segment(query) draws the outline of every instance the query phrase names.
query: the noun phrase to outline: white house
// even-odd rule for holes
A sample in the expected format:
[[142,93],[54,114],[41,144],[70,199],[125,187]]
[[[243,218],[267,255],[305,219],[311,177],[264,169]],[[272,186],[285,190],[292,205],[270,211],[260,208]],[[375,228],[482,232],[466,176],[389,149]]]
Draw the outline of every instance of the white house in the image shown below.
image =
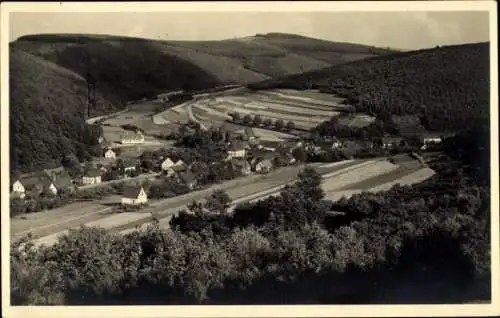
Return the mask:
[[116,159],[116,154],[112,149],[108,149],[104,154],[104,157],[107,159]]
[[21,182],[20,180],[16,180],[12,185],[12,195],[16,197],[18,197],[22,199],[25,197],[25,188]]
[[237,141],[233,141],[230,146],[229,150],[228,151],[228,159],[237,158],[241,158],[245,157],[246,153],[246,149],[243,143],[241,143]]
[[423,145],[421,146],[421,150],[425,150],[429,147],[428,146],[435,144],[438,144],[442,142],[442,138],[440,137],[426,137],[424,138],[423,139]]
[[173,161],[169,158],[166,158],[161,164],[161,169],[165,171],[169,169],[171,167],[175,165]]
[[101,179],[102,174],[102,170],[98,169],[91,168],[86,171],[82,177],[82,181],[83,185],[98,184],[102,182],[102,177]]
[[124,144],[139,144],[144,143],[145,139],[145,138],[141,131],[137,131],[135,134],[133,133],[126,132],[121,138],[121,143]]
[[142,186],[129,186],[124,189],[123,195],[121,201],[122,204],[127,205],[138,205],[145,204],[148,202],[148,198],[146,192]]

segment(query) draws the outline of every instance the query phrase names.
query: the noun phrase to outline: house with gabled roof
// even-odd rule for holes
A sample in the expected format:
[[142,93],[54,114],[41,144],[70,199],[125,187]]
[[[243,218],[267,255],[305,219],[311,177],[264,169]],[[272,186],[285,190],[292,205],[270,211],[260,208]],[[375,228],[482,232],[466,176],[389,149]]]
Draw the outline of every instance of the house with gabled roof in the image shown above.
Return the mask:
[[171,159],[167,157],[166,160],[165,158],[161,164],[161,168],[164,172],[165,171],[169,168],[175,165],[175,164]]
[[116,159],[116,153],[110,148],[108,148],[104,153],[104,158],[109,159]]
[[82,178],[82,185],[98,184],[102,182],[102,177],[103,173],[102,170],[92,167],[88,167],[84,172]]
[[138,130],[134,133],[128,131],[124,133],[121,137],[121,143],[124,144],[139,144],[144,143],[145,139],[144,135],[143,134],[140,130]]
[[124,173],[131,171],[135,171],[138,164],[138,161],[135,159],[126,158],[122,161],[124,169]]
[[44,193],[56,195],[58,193],[58,189],[50,177],[46,173],[42,172],[35,172],[35,173],[22,174],[19,178],[12,183],[12,195],[16,197],[23,198],[30,193],[35,195],[39,195]]
[[137,185],[135,186],[128,186],[124,187],[123,196],[122,194],[121,203],[124,205],[129,205],[135,206],[145,204],[148,202],[148,197],[146,192],[143,186],[141,185]]
[[42,171],[49,176],[58,190],[63,190],[71,192],[73,192],[76,188],[71,177],[68,172],[64,167],[58,167],[60,168],[52,169],[46,169]]

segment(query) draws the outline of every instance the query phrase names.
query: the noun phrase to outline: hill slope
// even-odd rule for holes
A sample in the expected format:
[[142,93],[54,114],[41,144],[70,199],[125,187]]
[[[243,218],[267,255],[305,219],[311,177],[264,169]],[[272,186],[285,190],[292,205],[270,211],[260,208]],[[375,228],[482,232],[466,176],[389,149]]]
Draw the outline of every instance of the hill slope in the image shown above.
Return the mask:
[[[83,78],[72,72],[42,59],[17,50],[10,50],[10,159],[11,171],[25,171],[59,165],[61,157],[74,152],[81,159],[89,156],[91,147],[95,140],[90,127],[85,124],[84,118],[87,107],[87,87]],[[100,96],[96,107],[91,114],[96,115],[114,110],[111,103]]]
[[[271,34],[221,41],[160,41],[126,37],[95,35],[74,35],[56,34],[23,36],[10,45],[17,48],[52,61],[85,76],[88,68],[93,72],[98,82],[102,82],[101,92],[125,98],[136,99],[140,95],[149,95],[161,90],[194,89],[205,88],[225,84],[242,84],[319,69],[347,61],[384,54],[389,51],[361,45],[338,43],[287,34],[275,34]],[[84,67],[87,57],[91,67]]]
[[325,67],[347,60],[385,53],[365,46],[348,45],[291,35],[277,34],[261,35],[242,39],[203,42],[157,41],[144,39],[101,35],[52,34],[24,36],[10,44],[11,52],[11,136],[12,140],[11,163],[13,169],[30,170],[57,164],[64,154],[75,153],[81,159],[89,155],[88,145],[94,141],[85,138],[88,134],[84,121],[87,104],[87,92],[86,79],[95,81],[97,96],[97,107],[90,112],[93,116],[119,109],[128,101],[135,100],[172,90],[196,90],[228,84],[243,84]]
[[425,128],[435,131],[461,129],[469,126],[473,121],[488,118],[489,108],[489,43],[479,43],[445,47],[393,54],[353,62],[303,74],[275,80],[269,80],[250,86],[255,89],[280,88],[294,88],[303,89],[311,87],[347,98],[346,102],[356,106],[356,110],[362,112],[372,112],[376,114],[388,113],[394,115],[413,115],[419,118]]

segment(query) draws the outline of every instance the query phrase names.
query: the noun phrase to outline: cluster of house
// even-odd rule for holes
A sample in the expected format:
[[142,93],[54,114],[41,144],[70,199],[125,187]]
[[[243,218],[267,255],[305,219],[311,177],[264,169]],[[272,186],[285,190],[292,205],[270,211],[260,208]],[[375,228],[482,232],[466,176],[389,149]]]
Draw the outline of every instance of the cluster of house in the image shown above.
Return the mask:
[[54,169],[46,169],[40,172],[30,173],[21,175],[18,177],[13,178],[11,186],[11,197],[24,199],[27,194],[35,195],[48,194],[56,195],[61,191],[74,191],[75,189],[72,179],[68,173],[63,167],[61,167]]

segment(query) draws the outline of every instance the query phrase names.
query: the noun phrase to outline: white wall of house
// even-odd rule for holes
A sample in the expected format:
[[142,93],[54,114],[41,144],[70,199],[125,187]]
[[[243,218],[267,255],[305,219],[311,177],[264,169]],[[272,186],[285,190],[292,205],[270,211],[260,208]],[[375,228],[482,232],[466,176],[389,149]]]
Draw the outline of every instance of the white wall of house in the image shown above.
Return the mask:
[[242,150],[230,150],[228,151],[228,155],[232,158],[241,158],[245,156],[246,154],[246,150],[244,149],[240,149]]
[[105,152],[105,158],[112,159],[116,159],[116,153],[114,151],[110,150],[109,150]]
[[49,192],[50,192],[55,195],[59,192],[58,191],[54,184],[52,182],[48,188]]
[[181,160],[179,160],[173,165],[178,166],[182,165],[185,163]]
[[25,189],[21,182],[18,179],[17,181],[13,183],[12,191],[14,192],[25,193]]
[[440,143],[442,142],[441,138],[425,138],[424,140],[424,144],[435,143]]
[[168,158],[162,162],[161,166],[162,170],[166,170],[171,167],[174,166],[174,163]]
[[131,205],[135,205],[144,204],[148,202],[147,194],[145,193],[144,189],[141,189],[140,193],[138,194],[137,198],[130,198],[122,197],[121,202],[122,204]]
[[87,176],[83,176],[82,181],[82,182],[84,185],[93,184],[97,184],[102,182],[101,177],[102,176],[91,177]]
[[136,167],[134,166],[128,166],[130,167],[125,167],[124,170],[125,172],[130,171],[135,171],[136,169]]

